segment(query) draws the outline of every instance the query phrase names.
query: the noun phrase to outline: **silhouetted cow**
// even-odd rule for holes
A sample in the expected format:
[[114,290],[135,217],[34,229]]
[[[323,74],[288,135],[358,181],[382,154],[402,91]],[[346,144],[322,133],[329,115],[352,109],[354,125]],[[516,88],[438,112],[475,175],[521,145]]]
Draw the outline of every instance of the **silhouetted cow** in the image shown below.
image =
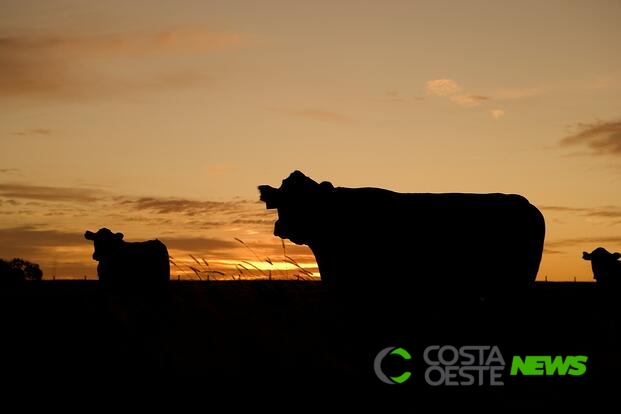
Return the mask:
[[621,261],[619,261],[621,254],[617,252],[611,253],[602,247],[598,247],[590,253],[586,252],[583,252],[583,259],[591,262],[594,278],[600,285],[608,287],[621,285]]
[[259,186],[260,198],[268,209],[278,209],[278,215],[273,234],[296,243],[308,245],[315,256],[323,282],[346,282],[350,286],[361,284],[376,287],[406,283],[420,286],[462,291],[469,290],[479,296],[485,296],[488,291],[501,290],[507,292],[529,286],[536,278],[542,255],[545,232],[545,221],[540,211],[520,195],[447,193],[443,194],[417,193],[400,193],[378,188],[336,188],[329,182],[318,183],[296,170],[277,189],[266,185]]
[[112,233],[108,228],[102,228],[95,233],[86,230],[84,237],[94,242],[94,248],[93,259],[99,262],[97,269],[99,279],[105,286],[121,288],[149,288],[164,287],[168,284],[170,277],[170,267],[168,251],[165,245],[160,240],[152,240],[140,242],[124,242],[122,233]]

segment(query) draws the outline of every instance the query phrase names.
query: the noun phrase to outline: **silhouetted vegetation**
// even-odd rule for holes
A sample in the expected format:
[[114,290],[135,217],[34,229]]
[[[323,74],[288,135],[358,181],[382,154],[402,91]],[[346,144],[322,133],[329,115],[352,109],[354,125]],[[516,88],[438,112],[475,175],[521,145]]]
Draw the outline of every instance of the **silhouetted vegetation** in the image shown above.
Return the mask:
[[42,280],[43,273],[38,264],[32,263],[20,258],[15,258],[7,262],[6,260],[0,259],[0,283],[7,284],[18,283],[22,281],[35,280]]

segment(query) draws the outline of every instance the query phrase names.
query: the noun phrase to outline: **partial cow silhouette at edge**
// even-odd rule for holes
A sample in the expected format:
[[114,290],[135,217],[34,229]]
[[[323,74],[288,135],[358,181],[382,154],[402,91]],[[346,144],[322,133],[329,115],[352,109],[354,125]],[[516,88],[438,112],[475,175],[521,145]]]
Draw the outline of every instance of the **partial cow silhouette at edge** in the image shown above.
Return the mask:
[[267,185],[259,185],[260,200],[266,203],[266,209],[278,209],[278,219],[275,224],[274,234],[297,244],[308,245],[315,255],[322,281],[337,285],[381,287],[395,286],[395,290],[404,283],[450,291],[467,292],[483,298],[492,294],[517,291],[530,286],[535,280],[542,256],[545,233],[545,222],[542,213],[525,198],[515,194],[423,193],[399,193],[379,188],[351,188],[335,187],[329,182],[318,183],[299,171],[293,171],[278,189]]
[[621,261],[619,261],[621,254],[617,252],[611,253],[603,247],[598,247],[590,253],[584,251],[582,257],[584,260],[591,261],[591,264],[594,277],[599,286],[610,289],[613,289],[617,290],[621,288]]

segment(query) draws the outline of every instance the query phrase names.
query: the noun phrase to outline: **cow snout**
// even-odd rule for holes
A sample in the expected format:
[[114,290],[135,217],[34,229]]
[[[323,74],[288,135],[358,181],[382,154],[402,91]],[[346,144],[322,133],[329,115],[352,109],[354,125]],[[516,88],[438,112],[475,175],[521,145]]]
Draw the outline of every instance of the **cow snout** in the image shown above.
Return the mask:
[[278,208],[279,204],[279,190],[268,185],[262,185],[258,187],[260,192],[260,200],[266,203],[266,209],[274,209]]

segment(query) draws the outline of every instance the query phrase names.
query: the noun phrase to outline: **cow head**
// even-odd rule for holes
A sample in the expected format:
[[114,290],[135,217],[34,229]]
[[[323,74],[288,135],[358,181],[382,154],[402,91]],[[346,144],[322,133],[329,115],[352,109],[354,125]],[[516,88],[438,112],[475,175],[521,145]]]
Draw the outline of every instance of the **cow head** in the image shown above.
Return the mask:
[[586,260],[591,261],[591,265],[593,272],[594,279],[603,284],[607,285],[612,282],[614,283],[621,276],[619,272],[621,262],[617,261],[621,257],[621,253],[611,253],[602,247],[598,247],[590,253],[586,252],[583,252],[583,259]]
[[266,202],[266,209],[278,209],[278,218],[275,224],[274,235],[284,239],[288,239],[297,244],[309,244],[314,238],[317,233],[318,220],[324,208],[325,197],[335,190],[331,183],[327,182],[318,183],[306,176],[301,171],[294,171],[289,177],[283,180],[280,188],[276,188],[266,185],[259,186],[260,200]]
[[584,260],[604,263],[617,261],[621,256],[621,254],[617,252],[613,253],[608,252],[604,247],[598,247],[590,253],[584,251],[582,257]]
[[95,233],[87,230],[84,235],[85,238],[94,242],[94,248],[93,259],[97,261],[108,260],[114,257],[114,253],[118,248],[124,236],[122,233],[112,233],[112,231],[106,228],[101,228]]

